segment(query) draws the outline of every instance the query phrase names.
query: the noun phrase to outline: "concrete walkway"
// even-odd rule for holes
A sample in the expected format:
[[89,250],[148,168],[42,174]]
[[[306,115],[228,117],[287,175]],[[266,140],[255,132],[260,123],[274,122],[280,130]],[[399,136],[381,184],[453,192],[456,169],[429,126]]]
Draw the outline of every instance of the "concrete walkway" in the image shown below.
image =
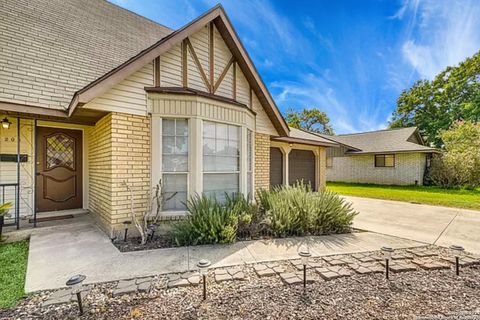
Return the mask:
[[352,202],[355,209],[360,212],[354,221],[354,227],[360,229],[414,240],[447,247],[453,244],[461,245],[468,251],[476,254],[480,254],[480,211],[451,208],[403,202],[345,196],[346,200]]
[[390,246],[394,248],[405,248],[425,245],[424,243],[368,232],[340,235],[239,242],[232,245],[197,246],[121,253],[112,244],[106,235],[98,229],[88,215],[69,224],[47,229],[36,229],[31,236],[25,292],[62,288],[69,277],[78,273],[87,275],[86,283],[104,282],[176,272],[182,272],[195,269],[195,263],[204,258],[211,260],[214,267],[219,267],[298,258],[298,249],[307,242],[313,257],[337,254],[363,252],[377,250],[384,246]]

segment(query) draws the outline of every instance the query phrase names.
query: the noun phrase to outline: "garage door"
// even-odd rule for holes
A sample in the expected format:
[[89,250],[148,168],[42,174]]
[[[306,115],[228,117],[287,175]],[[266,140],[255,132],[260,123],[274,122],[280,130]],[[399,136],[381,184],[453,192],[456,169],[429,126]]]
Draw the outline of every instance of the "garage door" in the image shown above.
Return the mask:
[[289,154],[289,184],[294,184],[295,182],[303,180],[305,184],[309,182],[313,189],[315,189],[315,156],[312,151],[304,150],[292,150]]
[[283,155],[280,149],[272,147],[271,149],[270,147],[270,184],[271,186],[275,186],[282,185],[283,183]]

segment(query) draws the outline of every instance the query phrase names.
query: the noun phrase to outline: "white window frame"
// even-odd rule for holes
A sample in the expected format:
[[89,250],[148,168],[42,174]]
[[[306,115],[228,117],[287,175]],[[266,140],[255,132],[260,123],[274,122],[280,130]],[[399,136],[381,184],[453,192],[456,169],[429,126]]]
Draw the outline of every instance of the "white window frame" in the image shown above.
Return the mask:
[[[208,171],[207,173],[236,173],[239,177],[239,191],[246,195],[248,191],[247,184],[247,130],[251,130],[252,146],[252,193],[255,193],[255,131],[243,124],[234,123],[226,121],[220,121],[209,118],[194,116],[152,114],[151,124],[151,191],[163,176],[162,163],[162,119],[186,119],[188,123],[188,161],[187,184],[187,201],[194,195],[203,193],[203,125],[205,121],[222,124],[235,126],[239,128],[239,149],[240,153],[239,158],[239,170],[234,172],[212,172]],[[187,211],[181,211],[163,210],[162,217],[186,215]],[[153,204],[152,212],[156,212],[155,204]]]
[[[243,180],[246,179],[246,174],[242,174],[246,171],[242,168],[245,164],[244,157],[246,148],[243,147],[243,143],[247,141],[243,136],[244,130],[242,126],[230,123],[208,120],[202,120],[201,141],[201,147],[202,169],[201,173],[202,179],[202,193],[204,192],[203,187],[203,180],[205,174],[238,174],[238,191],[236,192],[241,192],[245,194],[245,190],[244,190],[246,186]],[[238,167],[236,171],[205,171],[203,165],[203,160],[205,156],[203,152],[204,140],[204,132],[203,127],[206,121],[215,124],[219,124],[228,126],[232,126],[237,128],[238,142],[238,151],[239,153],[237,157],[238,161]],[[234,156],[227,156],[230,157]]]

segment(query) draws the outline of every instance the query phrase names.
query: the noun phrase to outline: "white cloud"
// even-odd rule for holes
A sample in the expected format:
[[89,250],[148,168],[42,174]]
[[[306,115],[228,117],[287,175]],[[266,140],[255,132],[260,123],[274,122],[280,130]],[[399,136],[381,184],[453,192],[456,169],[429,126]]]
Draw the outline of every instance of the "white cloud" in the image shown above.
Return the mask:
[[422,78],[431,79],[443,69],[448,66],[455,65],[480,50],[480,3],[476,1],[427,0],[420,2],[416,0],[406,0],[400,9],[394,17],[403,20],[407,20],[406,38],[402,46],[402,52],[405,59]]

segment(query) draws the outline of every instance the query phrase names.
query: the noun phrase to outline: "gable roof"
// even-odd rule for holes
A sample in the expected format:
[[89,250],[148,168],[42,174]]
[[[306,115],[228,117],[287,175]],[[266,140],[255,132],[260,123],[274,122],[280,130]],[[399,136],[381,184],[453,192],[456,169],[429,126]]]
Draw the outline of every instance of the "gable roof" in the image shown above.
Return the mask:
[[[85,104],[108,90],[189,36],[200,30],[206,24],[213,21],[226,43],[276,129],[282,135],[288,135],[289,129],[274,101],[262,80],[221,5],[217,5],[207,12],[176,31],[170,29],[103,0],[37,0],[33,1],[8,0],[0,2],[0,13],[5,11],[8,18],[1,34],[0,40],[7,42],[9,50],[0,50],[0,54],[7,52],[7,57],[0,56],[8,61],[12,60],[17,65],[22,65],[21,78],[35,79],[36,84],[31,89],[32,98],[26,97],[29,106],[48,108],[65,112],[67,116],[72,116],[77,106]],[[11,72],[2,72],[0,68],[0,81],[8,83],[16,69]],[[18,93],[18,89],[13,93],[0,91],[0,103],[3,95],[8,97]],[[17,28],[23,33],[24,37],[14,37]],[[22,60],[24,56],[32,59],[28,64]],[[18,88],[23,79],[11,85]],[[16,51],[20,51],[23,55],[12,57]],[[6,99],[10,102],[19,102]]]
[[[320,135],[323,137],[327,137],[345,146],[349,149],[346,153],[349,154],[387,153],[392,152],[438,152],[435,148],[428,147],[423,145],[423,142],[416,127],[409,127],[407,128],[398,128],[359,133],[330,136]],[[415,143],[408,140],[414,135],[420,143]]]
[[0,5],[0,42],[2,46],[0,53],[0,101],[25,101],[27,105],[65,111],[72,98],[74,93],[172,32],[173,30],[105,1],[77,0],[36,0],[32,1],[16,0],[1,0]]

